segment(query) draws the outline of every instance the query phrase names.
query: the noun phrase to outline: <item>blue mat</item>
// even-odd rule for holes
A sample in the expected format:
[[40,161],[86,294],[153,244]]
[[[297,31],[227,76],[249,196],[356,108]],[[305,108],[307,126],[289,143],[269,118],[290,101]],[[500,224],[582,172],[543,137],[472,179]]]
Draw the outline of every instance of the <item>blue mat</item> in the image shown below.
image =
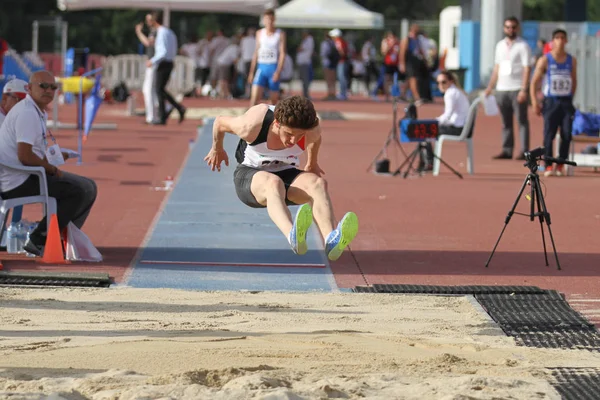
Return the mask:
[[[270,290],[293,291],[338,291],[324,252],[322,243],[316,227],[312,227],[307,239],[309,252],[301,257],[292,252],[286,239],[269,218],[266,209],[252,209],[241,203],[236,195],[233,183],[233,172],[237,164],[234,155],[238,139],[230,133],[226,135],[225,144],[230,160],[230,166],[222,168],[221,172],[212,172],[203,160],[212,145],[212,121],[199,130],[199,137],[193,148],[176,185],[173,189],[147,244],[141,253],[125,285],[140,288],[168,288],[210,290]],[[298,207],[291,207],[292,216]]]

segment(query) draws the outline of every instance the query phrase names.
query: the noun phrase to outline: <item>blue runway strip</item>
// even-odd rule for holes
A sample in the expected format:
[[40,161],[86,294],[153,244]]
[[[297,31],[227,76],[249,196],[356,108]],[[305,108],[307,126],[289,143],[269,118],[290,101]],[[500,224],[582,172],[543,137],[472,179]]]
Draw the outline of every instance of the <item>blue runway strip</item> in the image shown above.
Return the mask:
[[[223,166],[221,172],[212,172],[203,160],[212,145],[212,120],[199,130],[199,137],[147,243],[136,261],[125,285],[141,288],[166,288],[212,290],[270,290],[293,291],[338,291],[326,258],[318,231],[314,225],[309,232],[307,240],[310,251],[301,257],[293,253],[285,237],[271,221],[265,209],[252,209],[241,203],[237,197],[233,184],[233,172],[237,164],[234,154],[238,139],[229,133],[225,137],[225,147],[230,159],[229,167]],[[291,207],[292,216],[296,213],[297,207]]]

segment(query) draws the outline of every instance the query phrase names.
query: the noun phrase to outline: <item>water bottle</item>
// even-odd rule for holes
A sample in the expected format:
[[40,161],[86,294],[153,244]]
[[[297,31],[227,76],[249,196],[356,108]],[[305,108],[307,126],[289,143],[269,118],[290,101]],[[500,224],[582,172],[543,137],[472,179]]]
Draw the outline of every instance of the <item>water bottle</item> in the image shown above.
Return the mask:
[[18,225],[17,226],[16,234],[17,238],[17,253],[24,253],[25,251],[23,248],[25,244],[26,238],[27,240],[26,232],[26,228],[23,220],[16,224]]
[[17,228],[15,223],[11,223],[8,228],[7,231],[7,253],[12,254],[17,253],[18,249]]

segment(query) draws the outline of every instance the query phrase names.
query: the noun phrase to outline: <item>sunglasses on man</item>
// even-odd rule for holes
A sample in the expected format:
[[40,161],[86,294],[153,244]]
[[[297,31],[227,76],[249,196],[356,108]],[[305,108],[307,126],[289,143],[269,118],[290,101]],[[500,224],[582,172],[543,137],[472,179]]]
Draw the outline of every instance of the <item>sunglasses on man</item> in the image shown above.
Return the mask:
[[50,89],[53,90],[53,91],[58,89],[58,85],[54,84],[53,84],[42,82],[43,83],[38,83],[39,87],[44,90]]

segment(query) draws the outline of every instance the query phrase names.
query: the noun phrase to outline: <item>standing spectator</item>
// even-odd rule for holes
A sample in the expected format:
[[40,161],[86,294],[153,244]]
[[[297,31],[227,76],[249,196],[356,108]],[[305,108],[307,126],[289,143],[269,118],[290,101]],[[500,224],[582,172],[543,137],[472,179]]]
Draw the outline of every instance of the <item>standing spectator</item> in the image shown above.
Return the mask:
[[408,37],[404,38],[400,43],[399,72],[405,74],[416,106],[423,104],[419,88],[424,77],[424,73],[426,70],[424,50],[421,47],[421,41],[419,38],[419,26],[413,23],[409,30]]
[[217,74],[218,66],[217,59],[229,44],[230,40],[226,37],[221,29],[218,29],[215,35],[210,42],[210,56],[209,54],[210,62],[210,75],[209,79],[212,87],[215,88],[217,87]]
[[[158,102],[155,85],[155,70],[154,66],[147,66],[146,69],[143,83],[142,92],[144,97],[145,113],[146,123],[151,124],[156,122],[156,110]],[[151,59],[155,53],[154,48],[155,44],[156,30],[153,26],[152,14],[147,14],[145,18],[146,24],[149,28],[149,32],[147,36],[143,33],[143,23],[137,24],[135,28],[136,34],[141,43],[145,46],[148,59]]]
[[213,31],[207,31],[204,38],[199,41],[198,46],[198,55],[199,59],[198,64],[200,71],[199,77],[200,87],[201,89],[206,84],[209,78],[210,72],[210,44],[213,37]]
[[314,39],[307,29],[302,31],[302,40],[297,50],[296,59],[296,63],[300,79],[302,83],[303,91],[303,96],[310,99],[309,88],[312,77],[312,56],[314,52]]
[[340,57],[334,42],[328,31],[325,35],[325,39],[321,42],[320,51],[321,62],[327,87],[327,95],[323,100],[336,100],[336,73],[337,67]]
[[240,58],[240,48],[237,37],[233,37],[230,42],[230,43],[216,59],[217,67],[217,78],[219,86],[219,97],[226,99],[232,99],[231,91],[230,88],[233,82],[234,72],[235,71],[234,66]]
[[152,13],[152,23],[157,32],[155,50],[155,55],[146,63],[150,67],[156,66],[156,75],[155,84],[158,98],[159,120],[157,124],[165,125],[168,117],[165,107],[165,102],[167,101],[179,112],[180,116],[179,122],[183,122],[186,109],[180,104],[167,92],[166,87],[169,81],[174,65],[174,60],[177,53],[177,38],[171,29],[162,26],[163,16],[161,11],[156,11]]
[[497,102],[501,113],[503,126],[502,145],[502,151],[493,159],[511,159],[513,155],[514,139],[513,117],[515,112],[518,122],[521,141],[521,151],[515,159],[524,160],[524,153],[529,150],[530,134],[528,115],[528,90],[532,59],[530,47],[523,39],[518,36],[519,28],[519,20],[515,17],[509,17],[504,20],[504,32],[506,37],[497,43],[495,51],[495,63],[488,86],[485,92],[485,96],[490,96],[495,85]]
[[[252,58],[254,54],[256,46],[256,31],[254,27],[248,28],[245,36],[241,39],[240,44],[241,58],[243,65],[243,73],[245,77],[245,81],[247,81],[249,75],[252,62]],[[246,83],[245,88],[245,93],[244,97],[249,98],[251,85]]]
[[349,54],[347,41],[343,37],[340,29],[335,28],[329,32],[330,37],[332,37],[339,56],[339,60],[337,64],[336,73],[339,84],[339,94],[336,99],[343,100],[347,100],[348,84]]
[[[383,84],[382,88],[387,102],[388,101],[391,87],[393,80],[394,74],[399,74],[398,64],[399,66],[400,42],[393,31],[388,31],[386,35],[382,40],[381,45],[381,53],[383,57],[384,74],[383,79]],[[400,75],[397,80],[401,80]]]
[[[31,75],[27,97],[15,105],[0,128],[0,161],[9,165],[40,166],[45,169],[49,196],[57,199],[57,211],[58,223],[61,230],[72,222],[80,229],[84,224],[96,199],[97,187],[93,180],[57,169],[61,162],[54,161],[55,157],[61,161],[68,158],[68,153],[57,154],[53,152],[56,142],[47,126],[47,114],[45,110],[53,100],[57,86],[54,76],[47,71],[37,71]],[[0,168],[0,191],[2,198],[7,199],[39,195],[39,178],[26,172]],[[24,245],[25,251],[39,256],[43,254],[47,233],[47,216],[41,220]]]
[[[536,66],[530,89],[533,107],[537,115],[543,115],[544,121],[544,141],[545,155],[553,158],[553,141],[560,126],[560,140],[559,158],[564,160],[568,159],[570,145],[573,119],[575,114],[575,108],[572,101],[577,88],[577,58],[566,52],[567,34],[565,30],[558,29],[553,32],[552,39],[552,48],[551,52],[540,58]],[[553,166],[552,161],[545,161],[545,176],[555,175],[560,176],[564,175],[564,164]],[[539,104],[535,96],[537,87],[542,79],[546,82],[543,88],[543,106]]]
[[193,61],[194,67],[194,75],[195,87],[190,94],[195,95],[197,91],[196,89],[200,82],[200,69],[199,40],[197,34],[192,34],[188,42],[181,46],[180,54],[189,58]]
[[364,81],[366,86],[367,94],[371,93],[370,85],[372,76],[376,82],[379,76],[376,64],[376,50],[374,44],[373,45],[374,39],[371,35],[364,43],[361,50],[361,58],[365,68]]

